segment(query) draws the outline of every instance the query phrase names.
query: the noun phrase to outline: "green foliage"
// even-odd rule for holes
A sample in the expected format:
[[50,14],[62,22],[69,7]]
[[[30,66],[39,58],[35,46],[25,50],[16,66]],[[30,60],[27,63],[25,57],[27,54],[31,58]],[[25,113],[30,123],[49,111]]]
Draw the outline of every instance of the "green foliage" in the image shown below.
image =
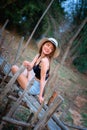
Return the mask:
[[[9,25],[9,27],[13,29],[14,26],[19,33],[20,34],[29,35],[32,31],[36,24],[43,12],[43,8],[39,5],[41,4],[38,4],[38,0],[37,1],[31,0],[33,1],[25,0],[26,1],[18,0],[19,1],[15,0],[15,3],[14,0],[12,1],[4,1],[4,2],[1,0],[0,11],[1,22],[6,21],[4,20],[8,19],[10,20]],[[46,9],[46,6],[47,5],[43,4],[45,7]],[[42,30],[42,28],[40,25],[40,29]]]
[[27,121],[28,118],[30,113],[30,110],[26,108],[22,107],[20,107],[20,110],[16,113],[15,118],[18,120]]
[[83,113],[81,114],[83,119],[82,120],[84,126],[87,127],[87,113]]
[[58,22],[60,20],[63,15],[64,17],[64,9],[63,9],[58,1],[56,1],[52,4],[52,8],[50,10],[51,13],[54,18],[57,19]]
[[[50,0],[35,0],[37,1],[31,0],[23,0],[25,1],[21,0],[1,0],[0,3],[0,18],[1,18],[0,22],[4,23],[7,20],[5,19],[9,19],[8,28],[13,30],[15,27],[15,30],[21,35],[25,35],[23,36],[29,37],[29,36],[34,28],[39,19],[47,7],[47,6],[50,2]],[[51,21],[48,23],[48,15],[46,15],[41,22],[35,33],[34,37],[36,38],[41,36],[43,32],[45,32],[47,30],[48,24],[52,24]],[[53,18],[57,18],[58,15],[59,17],[59,12],[61,12],[61,8],[58,1],[56,0],[55,0],[52,5],[53,6],[49,9],[48,13],[49,13],[53,16],[55,17]],[[53,31],[52,28],[50,33],[54,32]]]
[[[78,44],[78,42],[81,42],[78,48],[76,48],[76,50],[78,54],[78,56],[74,59],[73,63],[81,73],[83,73],[87,72],[87,37],[86,39],[87,33],[87,28],[86,30],[87,26],[86,24],[85,26],[80,34],[79,33],[81,41],[76,39]],[[84,32],[84,33],[83,34],[83,32]]]
[[74,64],[81,73],[83,73],[87,71],[87,55],[86,55],[82,57],[80,55],[80,57],[75,59],[73,63],[74,63]]
[[68,112],[65,119],[66,123],[68,120],[68,122],[73,123],[73,118],[72,120],[71,114],[72,113]]

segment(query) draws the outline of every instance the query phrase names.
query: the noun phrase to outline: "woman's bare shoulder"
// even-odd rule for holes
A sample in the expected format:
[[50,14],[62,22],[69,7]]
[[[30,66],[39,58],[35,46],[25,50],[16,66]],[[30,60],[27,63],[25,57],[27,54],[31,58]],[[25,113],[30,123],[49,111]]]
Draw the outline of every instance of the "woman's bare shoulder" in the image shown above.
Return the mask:
[[43,57],[45,58],[42,58],[41,63],[45,65],[49,66],[49,59],[47,57]]
[[43,57],[45,58],[42,58],[42,62],[49,62],[49,59],[47,57]]

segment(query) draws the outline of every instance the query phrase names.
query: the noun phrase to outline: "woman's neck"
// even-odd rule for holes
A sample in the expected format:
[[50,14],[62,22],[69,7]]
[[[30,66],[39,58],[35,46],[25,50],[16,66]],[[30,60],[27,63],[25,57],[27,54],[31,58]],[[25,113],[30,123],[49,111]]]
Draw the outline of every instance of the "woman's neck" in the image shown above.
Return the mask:
[[42,58],[46,56],[44,53],[41,53],[40,57]]
[[41,59],[45,57],[46,57],[50,60],[48,61],[51,61],[51,59],[43,53],[41,53],[40,57]]

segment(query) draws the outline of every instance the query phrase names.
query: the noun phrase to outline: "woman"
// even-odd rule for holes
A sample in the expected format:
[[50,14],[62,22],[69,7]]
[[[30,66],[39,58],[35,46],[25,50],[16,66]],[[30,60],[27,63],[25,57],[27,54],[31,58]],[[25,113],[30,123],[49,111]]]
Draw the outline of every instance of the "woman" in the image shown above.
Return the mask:
[[[46,38],[42,39],[38,44],[39,52],[40,53],[36,55],[32,62],[26,61],[23,62],[23,64],[26,68],[27,71],[26,72],[21,74],[17,79],[18,82],[23,89],[25,89],[27,86],[29,82],[29,72],[33,69],[35,76],[34,81],[32,86],[29,90],[29,93],[33,95],[39,95],[39,99],[40,103],[42,103],[44,99],[43,95],[44,91],[44,88],[47,80],[49,76],[50,66],[51,59],[58,56],[60,52],[59,48],[58,47],[58,42],[53,38]],[[12,68],[12,71],[14,75],[18,70],[18,68],[15,64]]]

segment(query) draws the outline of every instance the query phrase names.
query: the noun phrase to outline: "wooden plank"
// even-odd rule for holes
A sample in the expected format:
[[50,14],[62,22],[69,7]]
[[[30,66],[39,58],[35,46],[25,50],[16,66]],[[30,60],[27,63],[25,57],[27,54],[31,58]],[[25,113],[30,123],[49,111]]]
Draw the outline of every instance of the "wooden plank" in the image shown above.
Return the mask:
[[68,130],[68,127],[64,125],[62,121],[59,121],[61,120],[54,115],[56,114],[52,115],[52,118],[56,123],[62,130]]
[[2,120],[6,122],[11,123],[18,126],[29,127],[30,125],[30,123],[24,123],[26,122],[16,120],[12,118],[7,117],[3,117]]
[[14,101],[17,101],[17,98],[11,95],[8,95],[8,98]]
[[23,99],[24,103],[25,101],[27,105],[31,110],[32,112],[36,112],[37,110],[37,108],[32,104],[30,100],[26,100],[28,99],[25,97]]
[[[56,125],[60,126],[61,129],[65,130],[68,128],[58,119],[60,118],[56,117],[55,112],[52,116],[52,120],[51,118],[48,122],[48,126],[52,128],[49,129],[52,129],[55,124],[55,126],[56,128]],[[30,96],[26,95],[27,99],[28,100],[32,103],[34,107],[38,110],[39,106],[40,108],[40,104],[37,99],[38,98],[34,98],[37,96],[33,97],[35,96]],[[46,105],[46,108],[45,110],[45,108],[45,107],[43,108],[42,109],[40,113],[39,112],[39,117],[37,118],[41,119],[41,116],[42,118],[45,113],[45,111],[47,109],[49,109]],[[59,96],[63,102],[63,100],[64,100],[59,94]],[[27,96],[28,96],[28,97],[27,98]],[[55,123],[55,122],[56,122],[57,123]],[[58,127],[58,129],[59,129],[59,128]]]
[[[26,101],[30,101],[34,108],[35,108],[36,108],[37,111],[40,106],[40,103],[38,101],[36,97],[35,99],[36,95],[35,97],[30,95],[30,96],[27,94],[25,95],[27,99]],[[51,118],[48,122],[48,127],[49,125],[50,130],[55,130],[53,129],[57,130],[61,130],[62,129],[58,126],[59,125],[55,123],[57,122],[53,119],[55,118]],[[46,112],[44,108],[42,108],[41,112],[40,112],[38,117],[40,121],[41,117],[42,119],[45,113]],[[32,106],[30,106],[30,109],[32,109]],[[33,108],[33,113],[34,111],[34,110]],[[47,110],[47,105],[46,108]],[[62,98],[62,100],[63,100],[63,99]],[[57,118],[56,119],[57,121]]]
[[56,123],[52,118],[47,122],[47,123],[50,130],[62,130]]
[[[25,94],[26,100],[27,102],[30,101],[33,107],[34,107],[33,112],[38,112],[37,111],[40,106],[40,103],[38,101],[34,96],[30,95],[30,96],[27,94]],[[44,114],[45,110],[42,108],[41,112],[39,114],[39,118],[41,118]],[[35,111],[34,110],[35,108],[37,110]],[[30,109],[32,109],[31,106]]]

